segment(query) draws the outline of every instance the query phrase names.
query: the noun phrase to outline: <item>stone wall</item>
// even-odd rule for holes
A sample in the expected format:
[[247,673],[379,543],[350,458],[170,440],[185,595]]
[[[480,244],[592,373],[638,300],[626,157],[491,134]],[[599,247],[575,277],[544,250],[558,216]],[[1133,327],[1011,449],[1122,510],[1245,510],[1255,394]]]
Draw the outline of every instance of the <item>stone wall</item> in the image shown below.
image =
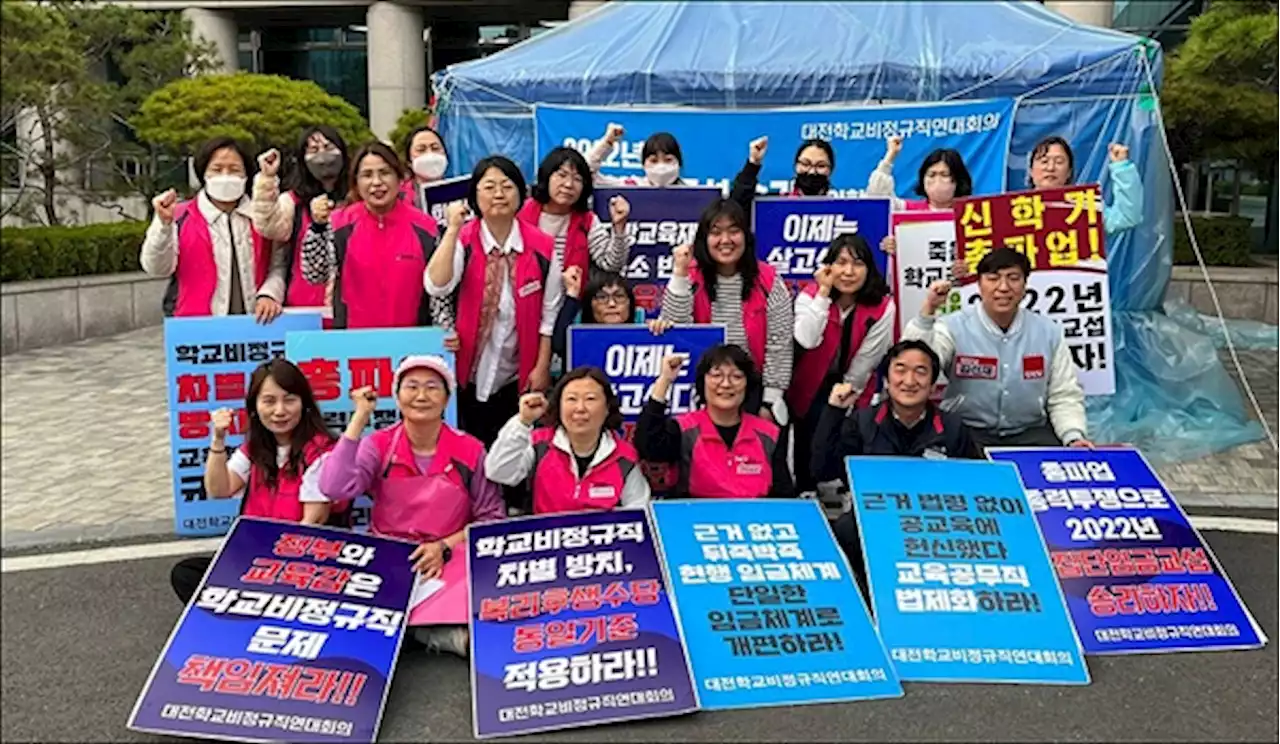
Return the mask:
[[83,339],[105,336],[162,323],[162,298],[169,279],[158,279],[139,272],[89,277],[18,282],[0,285],[0,354],[68,343]]
[[[1276,266],[1242,268],[1210,267],[1208,271],[1225,318],[1254,320],[1273,324],[1277,323],[1279,285]],[[1166,299],[1179,298],[1200,312],[1212,316],[1216,313],[1208,287],[1199,266],[1175,266],[1166,293]]]

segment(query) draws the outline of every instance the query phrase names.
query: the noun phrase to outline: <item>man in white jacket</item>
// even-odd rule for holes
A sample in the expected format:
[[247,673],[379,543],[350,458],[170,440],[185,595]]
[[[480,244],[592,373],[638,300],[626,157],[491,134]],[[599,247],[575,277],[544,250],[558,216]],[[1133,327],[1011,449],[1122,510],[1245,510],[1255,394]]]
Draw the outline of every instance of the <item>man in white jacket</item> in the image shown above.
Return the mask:
[[1020,309],[1031,267],[1025,256],[1010,248],[1000,248],[986,255],[976,267],[981,301],[939,320],[934,315],[952,290],[949,281],[934,282],[919,315],[908,323],[902,338],[924,340],[938,355],[949,380],[943,408],[958,413],[980,447],[1005,446],[1089,446],[1083,391],[1078,379],[1078,371],[1059,325],[1041,314]]

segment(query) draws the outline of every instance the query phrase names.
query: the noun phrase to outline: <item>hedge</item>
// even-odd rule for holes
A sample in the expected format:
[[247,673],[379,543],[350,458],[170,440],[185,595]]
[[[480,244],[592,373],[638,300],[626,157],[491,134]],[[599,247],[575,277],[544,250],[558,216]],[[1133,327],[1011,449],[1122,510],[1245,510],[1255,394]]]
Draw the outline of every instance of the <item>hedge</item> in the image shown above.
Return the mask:
[[0,229],[0,282],[8,282],[140,271],[139,253],[147,226],[147,222],[118,222],[83,226],[11,228]]
[[[1251,266],[1255,263],[1250,255],[1253,241],[1251,230],[1251,220],[1245,217],[1192,215],[1190,220],[1206,265],[1211,266]],[[1174,217],[1174,264],[1179,265],[1193,265],[1197,263],[1180,213]]]

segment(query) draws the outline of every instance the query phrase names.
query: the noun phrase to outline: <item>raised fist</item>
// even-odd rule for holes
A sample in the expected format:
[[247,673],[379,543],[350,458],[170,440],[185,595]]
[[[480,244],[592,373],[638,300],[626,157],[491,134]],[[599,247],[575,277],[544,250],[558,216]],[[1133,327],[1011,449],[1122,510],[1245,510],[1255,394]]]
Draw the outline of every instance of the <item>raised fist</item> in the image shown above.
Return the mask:
[[839,408],[849,408],[854,402],[854,389],[852,385],[842,382],[833,386],[830,394],[828,400],[829,405]]
[[1111,143],[1109,146],[1109,157],[1111,162],[1121,162],[1129,159],[1129,147],[1118,143]]
[[565,295],[576,299],[581,297],[582,281],[582,268],[575,265],[564,270],[562,275]]
[[611,222],[615,227],[624,225],[628,220],[631,210],[631,206],[628,200],[623,195],[615,195],[609,201],[609,210]]
[[606,128],[605,139],[609,144],[616,144],[624,135],[625,131],[622,125],[615,123],[609,123]]
[[673,260],[673,273],[677,276],[687,276],[692,259],[692,247],[686,244],[674,247],[672,250]]
[[280,164],[280,153],[274,148],[266,151],[258,156],[259,171],[264,175],[270,177],[277,177]]
[[328,223],[331,213],[334,208],[334,202],[325,195],[322,194],[314,198],[311,203],[311,207],[312,217],[315,222],[322,224]]
[[766,153],[768,144],[768,136],[762,136],[752,141],[749,146],[749,161],[756,165],[760,165]]
[[687,355],[681,354],[672,354],[666,356],[663,360],[660,371],[660,379],[664,379],[672,383],[676,381],[687,359]]
[[548,402],[545,396],[540,392],[532,392],[521,396],[519,403],[519,418],[527,426],[531,426],[542,416],[547,412]]
[[951,290],[952,286],[951,282],[946,280],[940,280],[934,282],[929,286],[925,301],[925,315],[933,315],[945,302]]
[[232,410],[227,408],[221,408],[212,412],[211,419],[215,440],[222,441],[230,429],[232,424],[233,416]]
[[174,189],[170,189],[155,197],[152,202],[156,215],[164,225],[169,225],[173,223],[175,208],[177,201],[177,194]]

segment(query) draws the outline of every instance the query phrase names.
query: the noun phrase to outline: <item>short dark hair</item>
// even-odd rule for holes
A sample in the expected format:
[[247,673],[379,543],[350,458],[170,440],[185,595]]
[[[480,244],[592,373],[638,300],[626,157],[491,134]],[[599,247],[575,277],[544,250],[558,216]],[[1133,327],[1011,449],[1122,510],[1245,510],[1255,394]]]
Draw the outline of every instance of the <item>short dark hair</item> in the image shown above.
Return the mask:
[[[862,261],[866,267],[867,273],[863,286],[857,293],[854,300],[857,304],[872,306],[878,305],[890,292],[888,286],[875,261],[869,244],[862,235],[855,233],[842,233],[833,240],[821,258],[822,264],[833,265],[843,251],[848,250],[856,258]],[[830,299],[833,303],[839,299],[840,291],[833,286],[830,293]]]
[[980,275],[984,274],[995,273],[1008,268],[1017,268],[1021,270],[1025,278],[1030,275],[1032,268],[1030,262],[1025,255],[1010,247],[1000,247],[986,254],[978,263],[976,269],[976,274]]
[[747,351],[735,344],[718,344],[707,349],[698,360],[695,370],[695,392],[699,407],[704,406],[706,401],[705,388],[705,379],[711,370],[726,363],[735,366],[746,375],[747,383],[744,401],[752,400],[754,396],[762,387],[761,375]]
[[475,166],[468,185],[467,202],[474,215],[480,218],[481,214],[477,198],[479,182],[488,170],[496,168],[516,185],[518,193],[515,208],[519,209],[527,197],[527,186],[523,175],[515,163],[508,158],[500,155],[490,155],[480,160]]
[[941,372],[941,362],[936,352],[924,341],[916,339],[910,339],[897,342],[888,349],[879,366],[879,375],[881,379],[887,381],[888,371],[893,361],[906,352],[913,350],[919,351],[929,358],[931,365],[931,382],[936,384]]
[[605,373],[597,367],[584,365],[575,368],[566,373],[558,382],[549,396],[547,409],[543,419],[545,424],[551,427],[561,426],[560,412],[563,393],[567,384],[577,380],[590,379],[598,383],[604,391],[607,412],[603,428],[610,431],[616,431],[622,428],[623,422],[619,399]]
[[1060,136],[1054,135],[1045,138],[1035,145],[1028,158],[1027,173],[1028,184],[1034,185],[1031,180],[1031,167],[1035,160],[1048,152],[1051,147],[1055,145],[1060,146],[1066,154],[1069,168],[1069,175],[1066,182],[1071,184],[1074,180],[1074,154],[1068,142]]
[[413,141],[418,134],[425,132],[433,133],[436,136],[445,152],[446,158],[448,154],[447,146],[442,135],[437,130],[430,126],[426,125],[421,125],[411,130],[400,144],[406,164],[411,162],[411,158],[410,153]]
[[385,161],[393,170],[396,174],[398,181],[403,181],[407,175],[403,164],[394,150],[385,143],[375,140],[362,145],[349,162],[349,181],[347,199],[348,204],[361,200],[358,190],[358,173],[362,162],[366,157],[375,156]]
[[610,272],[598,274],[590,280],[583,292],[581,302],[581,324],[594,324],[598,323],[595,317],[592,303],[594,299],[603,289],[614,286],[622,287],[627,297],[629,312],[634,315],[636,304],[633,290],[629,282],[619,273]]
[[658,132],[650,135],[645,141],[642,148],[641,158],[642,164],[650,155],[665,154],[672,155],[681,166],[683,166],[682,152],[678,142],[670,132]]
[[200,145],[194,156],[194,167],[196,177],[202,189],[205,184],[205,173],[214,155],[219,151],[225,149],[232,149],[242,159],[246,176],[251,182],[255,171],[255,162],[244,145],[234,138],[229,136],[221,136],[211,138]]
[[747,301],[758,280],[759,269],[754,236],[749,218],[741,205],[733,199],[717,199],[709,204],[700,217],[693,244],[693,258],[701,274],[701,280],[710,300],[714,302],[716,298],[717,271],[716,264],[709,251],[708,240],[711,229],[720,218],[726,217],[744,232],[744,252],[737,265],[742,281],[742,300]]
[[817,138],[810,138],[801,143],[793,159],[793,163],[798,161],[804,150],[810,147],[816,147],[824,151],[830,162],[830,169],[833,173],[836,166],[836,162],[833,148],[829,142],[825,140]]
[[313,134],[320,134],[336,146],[343,159],[342,169],[336,178],[334,200],[340,201],[346,198],[349,187],[350,154],[345,140],[337,130],[328,125],[321,124],[307,127],[302,130],[295,148],[293,167],[285,184],[285,188],[294,192],[302,206],[309,209],[311,200],[325,192],[323,185],[307,168],[305,160],[308,141]]
[[969,197],[972,193],[972,179],[961,154],[957,150],[948,148],[938,148],[929,153],[922,162],[918,172],[918,178],[915,190],[916,194],[922,197],[926,197],[925,182],[926,172],[934,165],[941,162],[947,166],[955,186],[955,198]]
[[566,163],[570,163],[580,176],[582,181],[582,190],[578,200],[571,206],[572,212],[585,213],[590,210],[589,204],[593,191],[593,177],[589,166],[582,154],[575,149],[561,146],[554,149],[545,157],[539,166],[535,183],[531,189],[531,196],[537,203],[545,205],[551,200],[548,180]]

